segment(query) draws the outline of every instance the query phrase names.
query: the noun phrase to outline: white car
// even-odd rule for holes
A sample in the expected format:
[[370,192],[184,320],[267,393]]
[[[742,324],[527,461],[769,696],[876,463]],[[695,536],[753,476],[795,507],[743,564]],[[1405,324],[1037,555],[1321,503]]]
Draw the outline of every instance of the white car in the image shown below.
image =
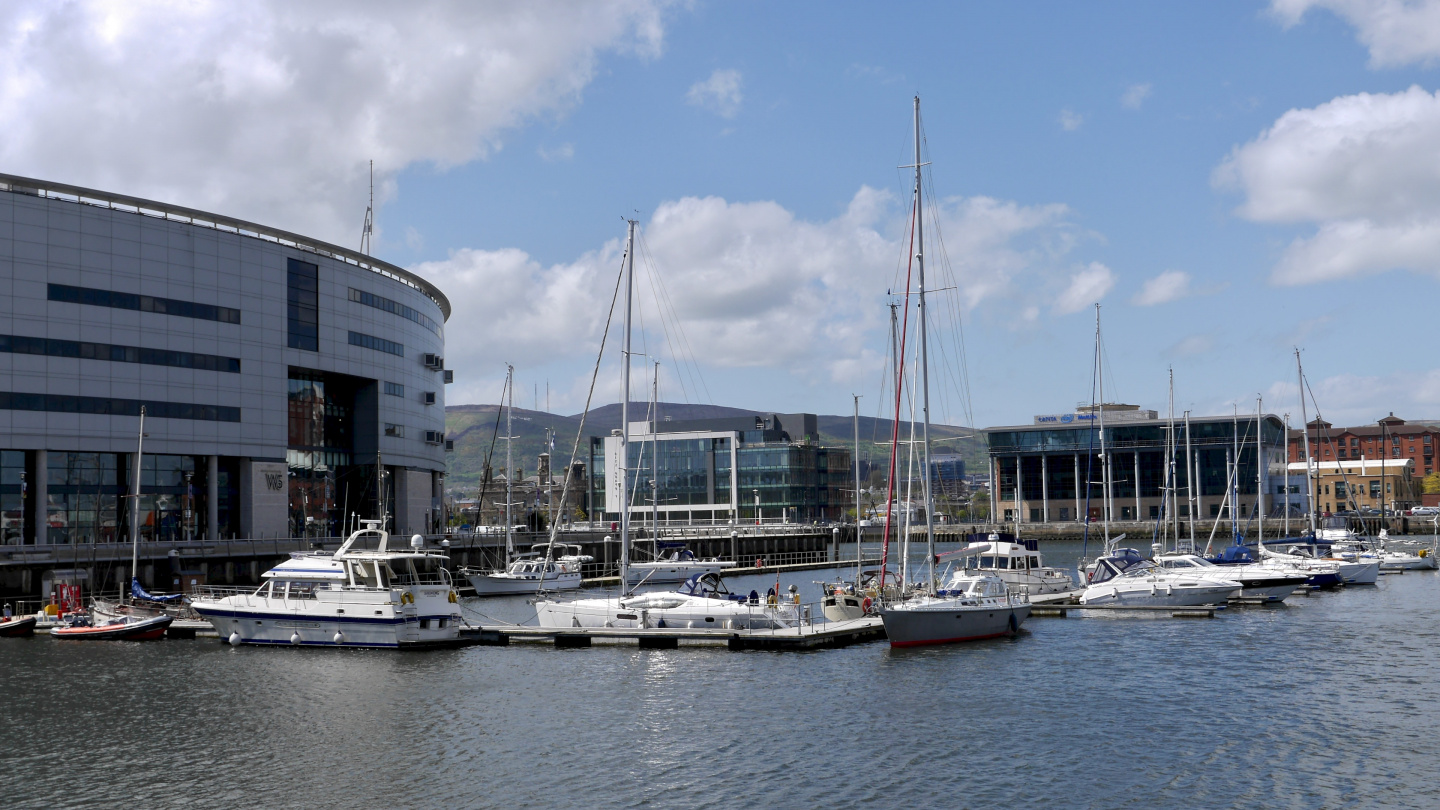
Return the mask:
[[1440,515],[1440,507],[1430,506],[1419,506],[1410,510],[1409,514],[1412,516],[1429,516]]

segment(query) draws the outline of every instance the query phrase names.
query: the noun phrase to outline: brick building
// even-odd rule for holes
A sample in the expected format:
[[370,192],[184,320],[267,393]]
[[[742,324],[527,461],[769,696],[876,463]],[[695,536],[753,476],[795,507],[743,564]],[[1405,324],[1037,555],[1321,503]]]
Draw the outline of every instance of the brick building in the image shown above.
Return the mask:
[[[1321,463],[1348,460],[1410,459],[1414,477],[1419,478],[1436,472],[1435,449],[1440,442],[1440,427],[1422,423],[1408,423],[1392,413],[1373,425],[1336,428],[1330,423],[1319,419],[1312,420],[1308,427],[1310,448],[1315,459]],[[1288,460],[1293,463],[1304,460],[1304,437],[1301,429],[1290,430]]]

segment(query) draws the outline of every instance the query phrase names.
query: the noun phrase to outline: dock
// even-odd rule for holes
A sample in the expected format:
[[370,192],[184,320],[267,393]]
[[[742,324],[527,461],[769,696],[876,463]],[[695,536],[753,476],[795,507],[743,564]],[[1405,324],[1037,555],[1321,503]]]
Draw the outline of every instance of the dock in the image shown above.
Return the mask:
[[751,630],[688,628],[552,628],[516,625],[496,625],[462,628],[461,634],[474,637],[480,645],[503,646],[513,643],[532,643],[551,644],[557,648],[583,648],[597,644],[636,645],[643,649],[675,649],[681,646],[723,646],[731,650],[799,650],[840,647],[860,643],[883,640],[887,637],[881,619],[876,616],[850,620],[806,625],[793,628]]
[[1225,610],[1227,606],[1223,604],[1215,605],[1183,606],[1137,606],[1115,605],[1086,605],[1075,603],[1065,603],[1054,602],[1042,604],[1032,604],[1031,617],[1045,617],[1066,618],[1070,612],[1080,611],[1156,613],[1168,612],[1172,618],[1214,618],[1217,611]]

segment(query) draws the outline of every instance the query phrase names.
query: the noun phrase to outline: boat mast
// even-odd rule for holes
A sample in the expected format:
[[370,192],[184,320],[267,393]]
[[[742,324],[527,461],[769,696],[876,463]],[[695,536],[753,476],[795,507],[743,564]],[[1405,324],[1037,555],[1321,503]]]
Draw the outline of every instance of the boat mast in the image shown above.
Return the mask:
[[1198,504],[1198,477],[1193,459],[1190,423],[1189,416],[1191,412],[1187,409],[1184,413],[1184,421],[1186,433],[1186,452],[1187,456],[1186,467],[1188,483],[1187,492],[1187,502],[1189,506],[1189,534],[1190,544],[1189,553],[1195,553],[1195,523],[1197,518]]
[[506,407],[506,494],[505,509],[506,531],[506,565],[508,566],[513,560],[514,555],[512,506],[513,502],[513,483],[514,473],[512,447],[513,437],[513,366],[507,363],[507,374],[506,389],[508,396]]
[[[1101,448],[1100,457],[1102,464],[1102,496],[1104,500],[1102,511],[1102,523],[1105,542],[1105,554],[1112,553],[1109,522],[1111,517],[1112,501],[1112,490],[1110,472],[1110,460],[1108,456],[1105,433],[1103,379],[1103,355],[1101,349],[1101,308],[1098,302],[1095,306],[1096,319],[1095,366],[1098,389],[1099,425],[1099,432]],[[1017,459],[1017,487],[1019,480],[1019,465]]]
[[861,545],[861,522],[862,518],[861,493],[860,451],[858,401],[861,396],[852,394],[854,405],[854,454],[856,521],[856,582],[858,587],[862,564]]
[[1257,498],[1256,502],[1258,543],[1264,543],[1264,517],[1265,507],[1264,476],[1266,464],[1263,455],[1263,398],[1257,395],[1257,433],[1256,442],[1257,464]]
[[1168,417],[1167,468],[1169,483],[1162,506],[1166,511],[1165,517],[1173,528],[1175,551],[1179,551],[1179,531],[1176,500],[1178,481],[1176,477],[1176,443],[1174,414],[1173,365],[1169,370],[1168,404],[1167,419]]
[[1309,440],[1309,429],[1305,401],[1303,369],[1298,348],[1295,351],[1302,417],[1303,441],[1306,472],[1306,493],[1308,520],[1308,526],[1313,540],[1316,533],[1315,508],[1315,495],[1311,470],[1311,450]]
[[[659,361],[654,361],[654,368],[652,380],[652,395],[651,406],[652,422],[650,431],[652,442],[652,477],[651,481],[652,499],[652,528],[651,537],[658,541],[658,505],[659,501],[658,492],[658,424],[659,420],[658,407],[658,377]],[[659,551],[657,544],[655,551],[658,559]]]
[[923,492],[925,503],[928,572],[927,591],[933,594],[935,589],[935,542],[933,508],[934,503],[931,484],[930,412],[929,403],[927,313],[925,293],[925,271],[924,258],[921,143],[920,124],[920,100],[917,94],[914,99],[915,187],[916,229],[916,258],[918,273],[918,305],[922,387]]
[[[146,408],[142,403],[139,414],[139,428],[132,489],[132,507],[130,516],[132,541],[132,565],[130,571],[132,575],[132,582],[138,582],[138,546],[139,532],[140,486],[142,467],[144,428]],[[120,603],[125,604],[128,600],[126,591],[122,590]]]
[[1284,418],[1284,455],[1286,464],[1283,489],[1284,501],[1283,533],[1285,537],[1289,537],[1290,500],[1289,469],[1289,434],[1290,428],[1288,412]]
[[622,428],[619,452],[620,462],[620,480],[619,497],[621,541],[619,567],[620,591],[622,596],[627,595],[629,590],[628,578],[630,559],[630,517],[628,483],[628,450],[630,427],[628,416],[630,393],[631,340],[634,257],[636,220],[627,220],[628,232],[626,256],[625,303],[623,330],[624,337],[622,352],[622,401],[621,406]]

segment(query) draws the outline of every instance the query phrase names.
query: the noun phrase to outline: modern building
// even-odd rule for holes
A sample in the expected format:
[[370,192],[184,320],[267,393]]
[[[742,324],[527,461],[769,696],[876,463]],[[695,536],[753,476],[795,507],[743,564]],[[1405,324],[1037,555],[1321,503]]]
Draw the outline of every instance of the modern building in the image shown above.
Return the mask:
[[[1098,408],[1082,407],[1071,413],[1036,416],[1032,425],[987,428],[992,479],[999,485],[991,488],[992,514],[1002,520],[1039,523],[1102,519],[1106,500],[1102,482],[1111,481],[1111,521],[1152,520],[1160,515],[1170,474],[1166,458],[1170,423],[1153,412],[1129,405],[1105,404],[1104,411],[1106,456],[1102,456]],[[1238,517],[1255,516],[1260,492],[1265,491],[1265,514],[1283,514],[1283,492],[1275,494],[1285,478],[1284,424],[1277,416],[1267,414],[1259,421],[1261,466],[1257,473],[1257,416],[1190,417],[1188,436],[1182,417],[1175,420],[1174,486],[1178,515],[1189,518],[1190,481],[1195,481],[1196,515],[1199,519],[1230,516],[1231,464],[1238,457],[1234,488],[1238,493]]]
[[[422,278],[370,256],[266,226],[158,202],[34,179],[0,175],[0,487],[5,545],[128,541],[133,508],[144,540],[330,535],[343,530],[346,513],[373,518],[381,498],[396,530],[408,533],[429,531],[438,524],[444,468],[444,325],[451,309],[445,295]],[[130,499],[143,409],[145,438],[138,468],[140,498]]]
[[[1321,462],[1366,459],[1373,462],[1378,459],[1410,459],[1413,475],[1418,478],[1435,473],[1435,449],[1440,443],[1440,427],[1431,424],[1407,422],[1392,413],[1371,425],[1335,428],[1330,423],[1317,418],[1309,422],[1309,446],[1314,459]],[[1304,461],[1304,431],[1296,429],[1292,430],[1288,458],[1290,462]]]
[[[661,525],[700,523],[773,523],[842,520],[848,507],[847,488],[854,489],[849,449],[820,446],[815,414],[771,414],[763,416],[632,423],[628,456],[631,519],[638,524],[649,524],[656,505]],[[590,472],[589,510],[591,521],[617,521],[620,514],[620,430],[607,437],[591,437],[588,465]],[[658,477],[653,473],[658,444]]]

